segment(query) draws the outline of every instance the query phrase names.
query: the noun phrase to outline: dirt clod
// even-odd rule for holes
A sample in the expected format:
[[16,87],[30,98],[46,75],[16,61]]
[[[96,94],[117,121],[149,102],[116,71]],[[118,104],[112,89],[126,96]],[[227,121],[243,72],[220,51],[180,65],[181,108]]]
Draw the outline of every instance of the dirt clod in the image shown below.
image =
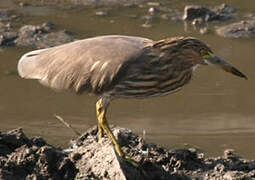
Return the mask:
[[233,19],[235,16],[235,8],[229,5],[224,4],[220,4],[222,5],[211,7],[205,7],[197,5],[189,5],[185,6],[184,11],[183,19],[186,20],[193,21],[197,19],[201,19],[205,22],[212,21],[225,21]]
[[0,156],[0,179],[67,179],[110,179],[127,180],[125,179],[137,180],[152,180],[156,179],[161,180],[182,179],[250,179],[255,177],[255,161],[242,159],[239,155],[235,154],[234,150],[230,149],[225,150],[222,156],[214,158],[206,158],[194,148],[187,149],[167,150],[157,145],[145,143],[143,139],[135,134],[130,130],[117,127],[112,127],[113,132],[122,146],[123,151],[133,160],[140,165],[138,168],[134,166],[128,161],[121,158],[117,155],[109,138],[105,137],[99,143],[96,136],[97,132],[97,128],[95,127],[88,130],[78,138],[71,141],[72,146],[68,149],[60,149],[50,145],[41,138],[37,137],[29,138],[24,134],[21,128],[6,132],[7,133],[0,132],[0,145],[1,149]]
[[255,35],[255,20],[245,20],[243,21],[242,21],[234,23],[221,27],[216,30],[217,34],[224,37],[233,38],[250,37]]

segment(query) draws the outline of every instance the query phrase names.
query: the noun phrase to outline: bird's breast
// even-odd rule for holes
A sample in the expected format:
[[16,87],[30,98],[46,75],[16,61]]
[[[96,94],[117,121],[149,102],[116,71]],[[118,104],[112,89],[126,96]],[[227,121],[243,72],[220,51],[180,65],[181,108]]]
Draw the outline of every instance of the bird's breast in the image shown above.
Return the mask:
[[116,85],[110,93],[112,96],[126,98],[134,97],[141,98],[154,97],[158,96],[162,96],[175,92],[179,90],[190,81],[192,74],[192,69],[188,69],[180,71],[178,70],[174,71],[154,72],[148,72],[144,71],[143,73],[137,73],[133,72],[129,77],[123,80]]

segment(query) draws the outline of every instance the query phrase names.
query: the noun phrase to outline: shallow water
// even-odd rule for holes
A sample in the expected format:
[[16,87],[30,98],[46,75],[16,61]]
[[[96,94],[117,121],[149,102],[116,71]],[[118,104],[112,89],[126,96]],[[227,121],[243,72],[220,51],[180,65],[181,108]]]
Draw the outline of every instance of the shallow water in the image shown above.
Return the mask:
[[[199,67],[194,74],[193,81],[177,93],[164,97],[140,100],[130,99],[119,99],[112,102],[108,114],[108,119],[110,123],[131,129],[135,132],[142,135],[144,130],[146,134],[146,141],[159,143],[169,148],[190,147],[195,147],[199,148],[208,155],[220,155],[226,147],[235,149],[241,156],[255,159],[255,131],[254,92],[255,86],[254,79],[255,75],[254,70],[255,65],[254,56],[255,38],[237,39],[225,39],[218,36],[212,31],[202,36],[190,26],[188,31],[184,31],[184,23],[159,20],[153,22],[151,28],[142,28],[143,20],[128,17],[133,14],[142,14],[148,10],[136,8],[117,9],[111,10],[107,17],[95,16],[95,10],[86,8],[82,10],[58,10],[48,7],[26,7],[17,9],[21,13],[27,15],[23,21],[27,24],[37,24],[49,21],[56,23],[56,29],[66,29],[74,32],[77,39],[106,34],[120,34],[142,36],[157,40],[162,38],[181,35],[197,37],[209,44],[216,54],[232,64],[247,75],[250,80],[247,81],[212,67]],[[40,85],[37,81],[21,79],[17,74],[16,65],[20,56],[33,48],[1,48],[0,55],[0,93],[1,97],[0,108],[0,131],[18,127],[22,127],[28,135],[40,135],[47,139],[49,143],[62,146],[71,139],[75,137],[71,131],[54,118],[54,114],[60,115],[76,129],[81,132],[96,124],[95,105],[97,97],[84,94],[79,96],[69,92],[55,92]],[[255,12],[254,0],[241,1],[210,1],[206,2],[201,0],[196,2],[210,5],[225,2],[235,6],[240,14],[250,11]],[[185,4],[192,4],[188,1],[176,4],[180,1],[171,1],[170,6],[182,9]],[[15,7],[9,0],[0,1],[0,7]]]

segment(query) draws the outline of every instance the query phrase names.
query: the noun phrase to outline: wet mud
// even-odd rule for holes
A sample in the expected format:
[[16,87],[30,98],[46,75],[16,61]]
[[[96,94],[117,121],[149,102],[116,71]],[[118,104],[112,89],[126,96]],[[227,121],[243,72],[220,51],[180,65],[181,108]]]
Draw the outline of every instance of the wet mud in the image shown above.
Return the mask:
[[193,148],[185,149],[168,150],[158,145],[146,143],[143,138],[136,135],[131,130],[118,127],[112,127],[113,132],[126,154],[139,164],[139,168],[134,166],[117,155],[111,142],[108,137],[103,137],[102,141],[98,143],[97,136],[97,128],[93,127],[76,139],[70,141],[71,146],[67,149],[63,149],[49,145],[42,137],[36,137],[28,138],[24,133],[21,128],[5,132],[0,132],[0,145],[1,149],[0,156],[0,179],[84,179],[116,179],[120,180],[129,179],[150,180],[157,179],[161,180],[176,179],[246,179],[255,178],[255,161],[243,159],[232,150],[225,150],[222,156],[216,157],[205,157],[204,154]]

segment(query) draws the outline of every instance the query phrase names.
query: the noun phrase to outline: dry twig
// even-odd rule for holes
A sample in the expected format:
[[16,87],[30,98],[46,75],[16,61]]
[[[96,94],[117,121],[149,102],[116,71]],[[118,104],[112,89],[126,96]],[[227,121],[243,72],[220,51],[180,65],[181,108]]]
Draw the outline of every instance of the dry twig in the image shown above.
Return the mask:
[[56,119],[57,119],[67,127],[73,131],[78,137],[79,135],[80,137],[81,133],[77,131],[68,123],[60,116],[55,114],[56,115],[54,115]]

